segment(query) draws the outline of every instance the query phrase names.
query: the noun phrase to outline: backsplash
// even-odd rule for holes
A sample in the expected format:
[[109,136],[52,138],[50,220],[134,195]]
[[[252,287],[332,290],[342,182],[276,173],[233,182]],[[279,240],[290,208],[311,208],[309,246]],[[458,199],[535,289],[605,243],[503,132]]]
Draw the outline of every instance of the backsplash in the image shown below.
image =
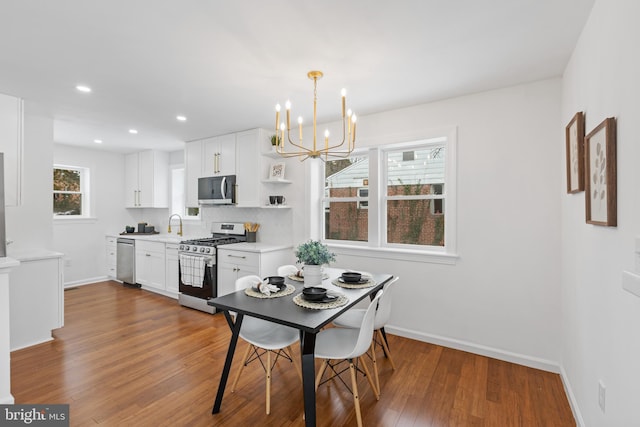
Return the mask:
[[246,208],[231,206],[217,206],[213,207],[201,207],[201,214],[202,223],[206,225],[208,231],[212,222],[237,222],[242,223],[246,222],[259,223],[260,228],[257,234],[257,242],[267,243],[281,245],[293,245],[292,232],[293,228],[292,223],[292,209],[286,208]]

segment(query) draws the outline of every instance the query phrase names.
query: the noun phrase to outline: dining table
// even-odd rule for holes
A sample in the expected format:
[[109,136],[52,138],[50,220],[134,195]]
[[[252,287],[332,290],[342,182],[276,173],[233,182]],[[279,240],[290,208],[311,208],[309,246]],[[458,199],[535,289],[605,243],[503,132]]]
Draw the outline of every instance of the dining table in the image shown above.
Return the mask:
[[[370,282],[362,286],[344,287],[340,278],[343,272],[352,270],[325,267],[322,285],[331,294],[342,294],[348,301],[339,307],[318,309],[305,307],[297,304],[294,299],[299,302],[304,284],[297,276],[286,277],[286,284],[294,286],[294,291],[285,296],[270,298],[260,298],[252,297],[242,290],[208,300],[208,304],[223,312],[232,333],[212,412],[216,414],[220,412],[223,398],[241,327],[244,316],[251,316],[300,330],[300,344],[305,422],[305,426],[316,426],[315,355],[316,335],[325,327],[342,314],[366,298],[372,298],[379,289],[392,279],[394,275],[363,272],[363,278],[367,277]],[[230,312],[236,312],[235,319]]]

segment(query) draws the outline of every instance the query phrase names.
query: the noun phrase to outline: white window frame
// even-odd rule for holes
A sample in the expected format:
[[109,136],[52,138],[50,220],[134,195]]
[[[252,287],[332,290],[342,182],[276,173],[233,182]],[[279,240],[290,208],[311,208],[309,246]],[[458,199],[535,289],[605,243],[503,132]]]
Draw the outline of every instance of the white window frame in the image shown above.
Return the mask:
[[68,191],[52,190],[52,195],[57,194],[80,194],[82,202],[81,205],[81,215],[57,215],[52,212],[52,215],[55,220],[61,220],[65,221],[91,218],[90,170],[89,168],[77,166],[54,164],[52,171],[56,169],[60,169],[78,171],[80,174],[80,191],[77,192],[73,191]]
[[[324,214],[320,215],[321,223],[318,232],[324,242],[340,254],[358,256],[364,255],[375,258],[448,264],[455,264],[457,257],[457,203],[456,198],[457,128],[437,129],[403,138],[404,142],[369,147],[369,224],[368,241],[364,242],[324,239]],[[445,172],[443,195],[446,206],[444,210],[445,220],[445,243],[443,247],[437,246],[398,244],[386,244],[386,200],[394,198],[386,195],[386,152],[403,148],[422,147],[429,144],[442,144],[442,138],[446,138],[445,145],[446,149]],[[325,198],[321,197],[320,206],[323,212]],[[363,155],[361,151],[354,151],[353,156]],[[324,183],[324,167],[320,172]],[[385,140],[393,140],[393,137],[386,137]],[[434,198],[425,194],[424,198]],[[350,201],[346,198],[339,201]]]
[[[175,164],[170,166],[170,173],[171,197],[171,201],[170,206],[171,214],[179,214],[184,221],[201,221],[201,209],[199,209],[198,215],[188,215],[188,209],[186,206],[186,167],[182,164]],[[174,182],[175,172],[181,169],[183,172],[183,179],[182,192],[178,195],[182,200],[182,202],[178,209],[173,203],[174,197],[174,190],[176,187]],[[181,212],[176,212],[178,210]]]

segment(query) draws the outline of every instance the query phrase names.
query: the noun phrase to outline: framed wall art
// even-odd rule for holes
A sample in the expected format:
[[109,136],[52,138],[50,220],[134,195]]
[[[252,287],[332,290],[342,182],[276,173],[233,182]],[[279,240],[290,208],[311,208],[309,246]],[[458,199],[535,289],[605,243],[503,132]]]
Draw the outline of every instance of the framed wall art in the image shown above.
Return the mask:
[[584,139],[585,131],[584,116],[583,112],[577,112],[567,126],[565,131],[566,137],[566,158],[567,180],[567,193],[575,193],[583,191],[585,187],[584,162]]
[[284,180],[285,164],[285,163],[281,162],[283,163],[275,163],[271,164],[270,170],[269,179],[274,180]]
[[607,226],[617,226],[617,179],[616,156],[616,123],[615,118],[607,118],[588,134],[585,138],[585,177],[586,222],[591,224]]

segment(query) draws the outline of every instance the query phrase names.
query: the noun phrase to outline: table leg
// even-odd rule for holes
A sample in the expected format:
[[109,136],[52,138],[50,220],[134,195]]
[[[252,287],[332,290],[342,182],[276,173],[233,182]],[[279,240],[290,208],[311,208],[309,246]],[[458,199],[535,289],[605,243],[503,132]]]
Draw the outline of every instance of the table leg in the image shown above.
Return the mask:
[[316,337],[316,333],[303,332],[301,342],[301,347],[303,386],[303,390],[305,417],[305,427],[316,427],[316,403],[315,380],[315,358],[314,354]]
[[216,397],[212,411],[212,414],[219,413],[224,393],[237,343],[242,322],[243,316],[242,314],[238,313],[234,323],[232,320],[227,310],[224,314],[230,326],[233,325],[232,330],[232,336],[229,345],[224,367],[222,373]]

